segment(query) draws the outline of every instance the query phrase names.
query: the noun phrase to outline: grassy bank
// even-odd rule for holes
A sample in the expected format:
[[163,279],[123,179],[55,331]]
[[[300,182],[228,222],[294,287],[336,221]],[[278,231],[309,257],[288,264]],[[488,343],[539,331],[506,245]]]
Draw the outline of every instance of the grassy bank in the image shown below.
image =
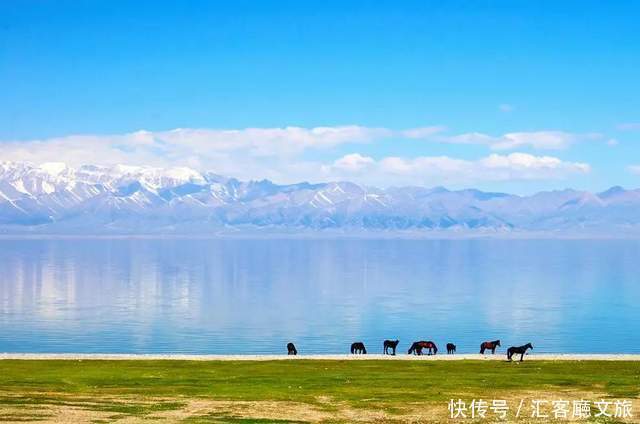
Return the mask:
[[570,361],[526,361],[522,364],[499,362],[468,361],[436,362],[414,361],[323,361],[319,360],[251,362],[215,361],[38,361],[0,360],[0,421],[50,420],[59,421],[64,417],[70,422],[127,422],[161,420],[165,422],[315,422],[350,422],[354,421],[421,422],[443,421],[448,417],[447,402],[451,399],[505,399],[512,403],[520,399],[584,399],[595,401],[602,399],[633,399],[635,413],[639,413],[637,402],[640,392],[640,362]]

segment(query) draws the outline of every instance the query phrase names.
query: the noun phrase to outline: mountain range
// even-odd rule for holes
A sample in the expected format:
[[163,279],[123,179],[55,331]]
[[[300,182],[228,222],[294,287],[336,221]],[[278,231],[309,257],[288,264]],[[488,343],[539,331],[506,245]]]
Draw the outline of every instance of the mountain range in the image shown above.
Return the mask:
[[640,235],[640,190],[627,190],[616,186],[598,194],[570,189],[544,192],[528,196],[488,192],[471,189],[451,191],[444,188],[405,187],[375,188],[344,181],[313,184],[305,182],[281,186],[268,180],[245,181],[182,167],[168,168],[87,165],[74,168],[61,163],[34,164],[19,162],[0,162],[0,234],[52,234],[75,235],[124,234],[163,234],[208,235],[233,234],[406,234],[422,235],[443,234],[487,234],[510,235],[526,234],[628,236]]

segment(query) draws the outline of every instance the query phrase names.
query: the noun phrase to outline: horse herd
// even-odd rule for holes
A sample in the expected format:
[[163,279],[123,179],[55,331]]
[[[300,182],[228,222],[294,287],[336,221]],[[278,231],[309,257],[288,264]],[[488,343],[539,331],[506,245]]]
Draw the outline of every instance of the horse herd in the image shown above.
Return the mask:
[[[410,347],[407,353],[417,355],[423,355],[423,351],[427,351],[427,355],[436,355],[438,351],[436,344],[431,341],[415,341]],[[527,350],[533,348],[531,342],[521,346],[513,346],[507,349],[507,360],[511,361],[514,355],[521,354],[520,361],[522,362]],[[480,354],[484,354],[485,352],[490,350],[492,354],[495,354],[496,349],[502,345],[499,340],[481,342],[480,349]],[[400,340],[385,340],[383,343],[383,354],[388,355],[396,355],[396,349]],[[363,342],[355,342],[351,344],[350,350],[351,354],[367,354],[366,348]],[[294,344],[290,342],[287,345],[288,355],[297,355],[298,352]],[[454,354],[456,351],[456,345],[452,343],[446,343],[447,354]]]

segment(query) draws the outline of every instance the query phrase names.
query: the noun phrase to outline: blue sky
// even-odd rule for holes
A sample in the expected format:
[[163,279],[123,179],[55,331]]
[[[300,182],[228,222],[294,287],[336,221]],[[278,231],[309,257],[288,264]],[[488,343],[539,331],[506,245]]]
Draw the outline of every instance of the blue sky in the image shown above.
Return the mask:
[[540,1],[301,2],[195,1],[184,2],[106,1],[13,1],[0,1],[0,160],[65,161],[72,164],[124,162],[157,166],[190,166],[246,178],[269,177],[277,181],[345,179],[376,185],[400,184],[441,185],[521,192],[571,187],[598,191],[617,184],[640,187],[640,147],[640,33],[637,29],[640,2]]

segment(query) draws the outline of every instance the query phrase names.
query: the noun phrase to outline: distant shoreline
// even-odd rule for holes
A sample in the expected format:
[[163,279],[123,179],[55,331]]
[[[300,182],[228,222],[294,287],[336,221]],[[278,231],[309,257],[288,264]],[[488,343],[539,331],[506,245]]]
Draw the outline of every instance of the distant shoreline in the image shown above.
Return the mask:
[[[506,352],[493,355],[467,354],[457,354],[449,355],[445,354],[429,356],[425,355],[419,356],[415,355],[399,354],[395,356],[378,354],[357,355],[343,354],[316,354],[291,356],[284,354],[264,354],[233,355],[204,354],[200,355],[194,354],[125,354],[41,353],[0,353],[0,360],[168,360],[191,361],[271,361],[294,360],[334,360],[338,361],[351,360],[405,360],[446,361],[465,360],[488,361],[506,361]],[[640,354],[533,354],[525,355],[525,361],[535,360],[544,361],[640,361]]]
[[640,233],[631,232],[625,233],[619,231],[607,233],[533,232],[476,232],[449,232],[445,231],[425,232],[356,232],[352,233],[344,232],[306,232],[302,231],[298,233],[256,231],[235,233],[225,232],[206,234],[100,234],[10,233],[0,233],[0,241],[47,240],[203,240],[217,241],[250,240],[294,240],[309,241],[338,240],[349,241],[384,240],[443,241],[502,240],[508,241],[549,240],[586,241],[590,240],[599,241],[640,241]]

